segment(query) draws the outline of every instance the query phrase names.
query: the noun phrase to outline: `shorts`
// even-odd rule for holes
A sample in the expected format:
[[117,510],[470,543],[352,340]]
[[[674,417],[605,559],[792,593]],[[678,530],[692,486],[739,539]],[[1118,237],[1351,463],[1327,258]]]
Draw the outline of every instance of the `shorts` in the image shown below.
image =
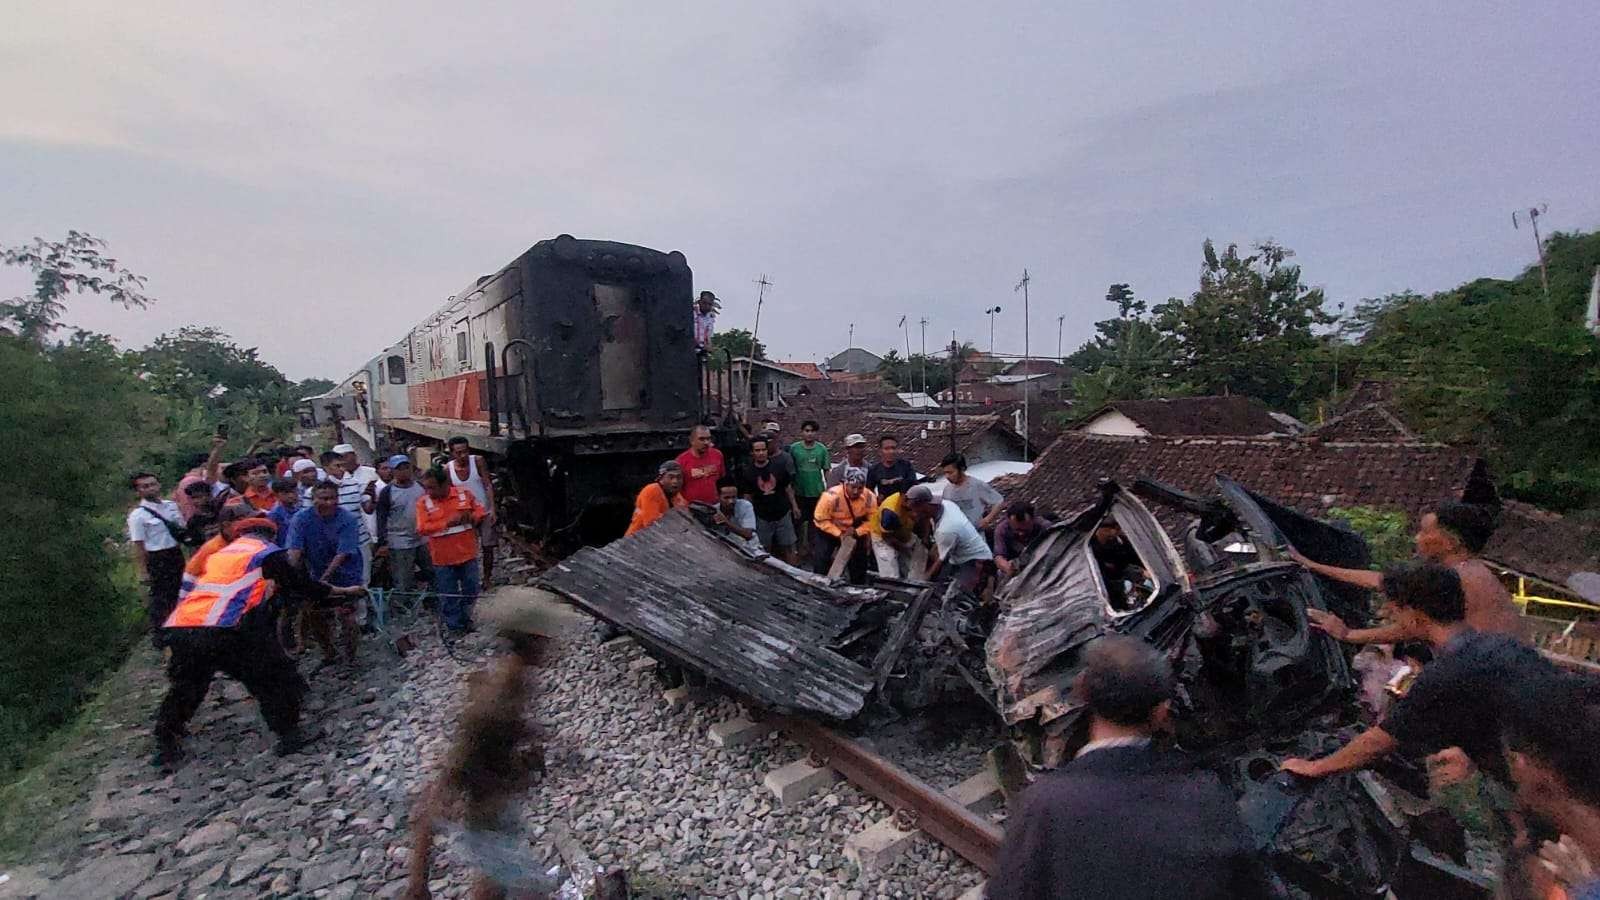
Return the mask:
[[486,518],[477,525],[476,529],[479,541],[479,547],[488,548],[496,547],[499,542],[497,528]]
[[781,519],[770,521],[756,517],[756,536],[769,553],[784,548],[793,547],[797,542],[793,519],[788,515],[784,515]]

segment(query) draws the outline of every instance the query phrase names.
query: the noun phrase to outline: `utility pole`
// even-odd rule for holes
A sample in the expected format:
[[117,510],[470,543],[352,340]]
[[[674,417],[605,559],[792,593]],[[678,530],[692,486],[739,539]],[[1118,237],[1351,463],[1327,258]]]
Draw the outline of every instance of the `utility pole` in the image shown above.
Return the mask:
[[899,321],[899,327],[902,327],[905,338],[906,358],[907,370],[905,376],[907,381],[908,387],[914,387],[909,369],[909,359],[910,358],[908,316],[902,315]]
[[[750,352],[752,364],[748,366],[743,395],[748,403],[754,368],[753,361],[757,355],[760,314],[763,305],[765,292],[772,284],[764,273],[754,282],[758,285],[758,298],[751,343]],[[730,370],[729,377],[730,389],[733,384],[733,374]]]
[[949,424],[950,453],[957,453],[956,433],[958,396],[956,388],[957,367],[959,359],[959,345],[956,338],[956,332],[952,329],[952,340],[950,346],[950,386],[951,400]]
[[994,350],[994,321],[995,315],[1002,311],[1001,306],[997,305],[983,311],[990,317],[990,331],[989,352],[992,357]]
[[[1536,207],[1530,207],[1525,214],[1531,226],[1536,245],[1541,271],[1541,281],[1545,300],[1549,300],[1548,285],[1548,277],[1546,256],[1538,230],[1538,218],[1547,211],[1547,204],[1541,204]],[[1519,212],[1513,212],[1513,219],[1514,228],[1520,229]]]
[[1058,317],[1058,360],[1064,365],[1065,359],[1063,352],[1064,314]]
[[1023,435],[1024,441],[1023,462],[1028,462],[1029,452],[1029,397],[1031,384],[1030,377],[1029,314],[1029,286],[1031,278],[1026,267],[1020,280],[1014,288],[1014,292],[1020,290],[1024,295],[1024,349],[1023,372]]
[[854,325],[853,322],[849,324],[849,330],[847,344],[847,349],[854,347],[853,338],[853,333]]
[[920,318],[921,332],[921,361],[922,391],[926,396],[928,389],[927,372],[926,333],[927,317]]

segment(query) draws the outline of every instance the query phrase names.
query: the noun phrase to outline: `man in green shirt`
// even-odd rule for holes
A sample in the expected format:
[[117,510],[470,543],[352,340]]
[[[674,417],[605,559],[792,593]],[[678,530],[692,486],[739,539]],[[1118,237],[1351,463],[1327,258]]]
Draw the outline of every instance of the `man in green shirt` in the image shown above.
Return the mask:
[[801,427],[801,440],[793,443],[789,450],[795,469],[793,486],[800,513],[799,526],[801,530],[799,536],[802,559],[810,553],[812,529],[812,521],[816,505],[825,488],[824,479],[830,463],[828,448],[815,438],[821,426],[814,420],[805,420]]

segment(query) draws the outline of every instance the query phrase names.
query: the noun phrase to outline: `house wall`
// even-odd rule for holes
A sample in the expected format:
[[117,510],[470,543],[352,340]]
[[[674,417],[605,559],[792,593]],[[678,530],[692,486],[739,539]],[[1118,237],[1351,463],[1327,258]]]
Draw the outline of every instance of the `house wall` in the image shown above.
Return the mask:
[[1117,436],[1148,436],[1149,432],[1127,416],[1113,409],[1104,412],[1074,429],[1083,433]]
[[1023,455],[1019,446],[1015,443],[992,431],[984,434],[966,448],[965,453],[969,466],[977,463],[993,461],[1022,461]]

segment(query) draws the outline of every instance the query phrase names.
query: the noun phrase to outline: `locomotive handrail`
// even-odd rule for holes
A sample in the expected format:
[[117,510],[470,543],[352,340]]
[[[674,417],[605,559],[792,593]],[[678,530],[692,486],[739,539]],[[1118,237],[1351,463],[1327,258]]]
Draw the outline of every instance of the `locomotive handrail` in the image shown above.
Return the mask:
[[[525,368],[520,375],[524,381],[531,370],[533,382],[537,387],[537,366],[535,349],[529,341],[521,338],[516,338],[507,342],[501,351],[501,372],[509,374],[508,353],[512,348],[519,345],[526,350],[522,357]],[[515,406],[522,425],[525,437],[532,437],[532,432],[529,423],[526,400],[519,397]],[[507,429],[508,437],[515,439],[514,429],[511,419],[511,410],[507,410]],[[543,418],[535,412],[534,419],[538,424],[540,435],[543,435]]]
[[487,400],[489,420],[489,434],[493,437],[498,437],[500,433],[499,418],[499,404],[494,345],[492,341],[486,341],[484,346],[485,350],[485,368],[487,388]]

